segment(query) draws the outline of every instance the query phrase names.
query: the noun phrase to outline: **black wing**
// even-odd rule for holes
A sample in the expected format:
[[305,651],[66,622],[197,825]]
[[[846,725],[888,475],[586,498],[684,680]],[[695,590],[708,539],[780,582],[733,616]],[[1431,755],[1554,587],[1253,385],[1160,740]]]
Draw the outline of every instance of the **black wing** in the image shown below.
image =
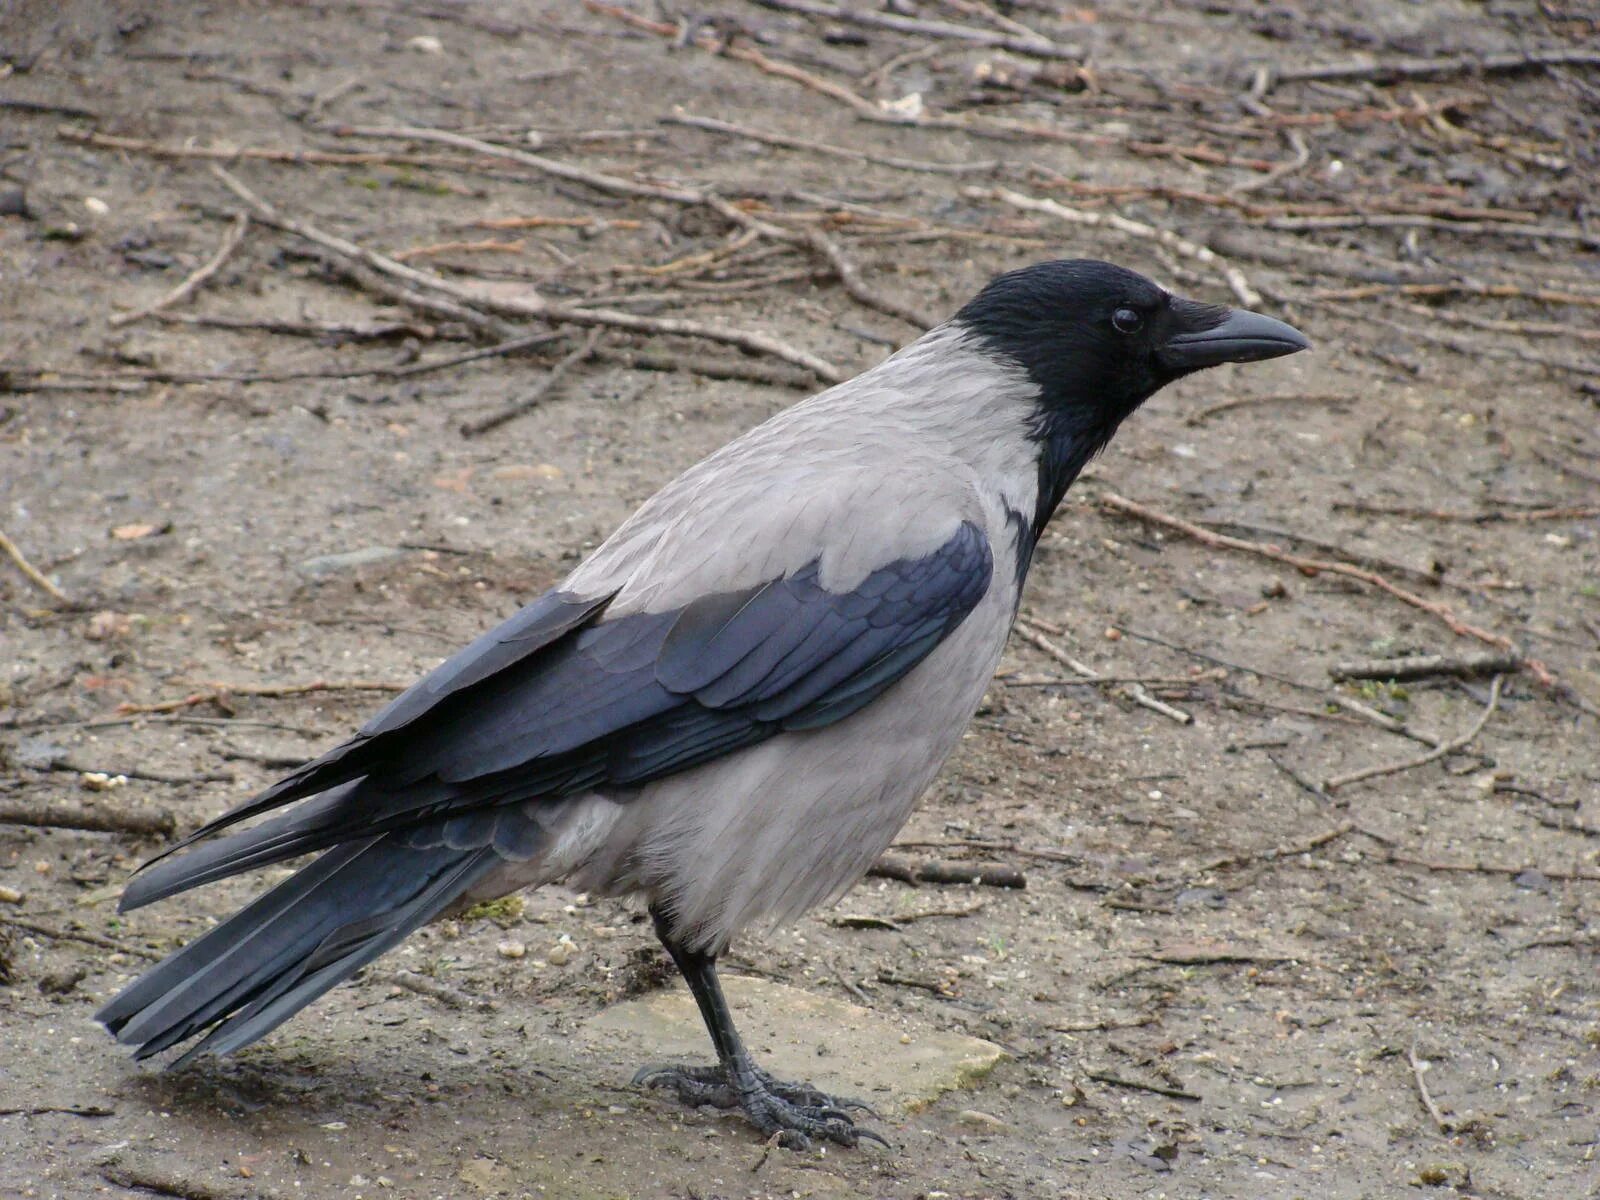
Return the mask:
[[625,791],[785,732],[820,728],[855,713],[903,677],[966,617],[990,586],[994,559],[981,529],[964,522],[937,551],[888,563],[847,593],[830,592],[819,583],[819,564],[740,592],[706,596],[678,610],[603,619],[605,599],[585,603],[553,591],[460,653],[388,706],[353,739],[196,833],[183,846],[239,821],[316,793],[318,798],[285,815],[150,868],[132,882],[122,901],[125,909],[246,869],[392,830],[445,831],[471,844],[506,841],[506,857],[526,857],[532,848],[515,845],[522,831],[505,806],[597,788]]

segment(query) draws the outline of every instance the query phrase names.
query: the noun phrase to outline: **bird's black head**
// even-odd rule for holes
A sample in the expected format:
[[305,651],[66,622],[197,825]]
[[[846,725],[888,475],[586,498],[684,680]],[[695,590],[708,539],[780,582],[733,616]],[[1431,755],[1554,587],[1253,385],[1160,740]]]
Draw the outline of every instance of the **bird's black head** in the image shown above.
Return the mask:
[[1246,362],[1286,355],[1308,347],[1309,341],[1295,329],[1270,317],[1175,297],[1141,274],[1097,260],[1057,260],[1026,267],[997,277],[956,315],[955,322],[967,328],[989,354],[1021,367],[1040,390],[1036,432],[1041,445],[1040,511],[1034,522],[1037,534],[1082,466],[1107,443],[1123,419],[1162,386],[1197,370],[1227,362]]

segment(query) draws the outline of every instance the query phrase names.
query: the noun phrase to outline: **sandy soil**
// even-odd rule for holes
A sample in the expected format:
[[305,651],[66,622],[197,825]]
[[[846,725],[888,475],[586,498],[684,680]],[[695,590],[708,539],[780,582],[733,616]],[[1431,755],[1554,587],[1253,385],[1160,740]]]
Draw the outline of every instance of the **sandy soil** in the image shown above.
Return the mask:
[[[680,45],[597,5],[432,3],[0,5],[0,527],[71,602],[63,605],[0,559],[0,806],[32,823],[0,825],[0,1195],[426,1196],[1571,1197],[1600,1194],[1596,1150],[1600,639],[1599,261],[1593,211],[1600,80],[1591,61],[1403,77],[1273,78],[1311,65],[1593,49],[1598,28],[1578,5],[1137,3],[1114,8],[1018,4],[1009,17],[1087,53],[1087,65],[735,3],[691,11]],[[657,485],[803,389],[586,361],[534,411],[472,439],[459,426],[527,394],[578,340],[409,376],[395,372],[498,337],[374,293],[301,238],[259,222],[179,314],[283,322],[279,331],[109,317],[157,301],[215,253],[240,207],[195,148],[370,152],[360,163],[239,158],[228,169],[287,214],[460,283],[767,333],[852,372],[917,331],[851,296],[807,247],[739,234],[705,206],[615,194],[458,147],[349,134],[372,125],[450,129],[626,179],[712,189],[792,229],[823,229],[881,297],[943,315],[998,269],[1056,254],[1112,257],[1208,299],[1231,299],[1222,268],[1183,249],[1209,245],[1318,343],[1315,355],[1192,379],[1156,397],[1070,497],[1042,548],[1025,606],[1045,638],[1102,674],[1135,677],[1190,724],[1140,706],[1019,639],[969,737],[906,832],[904,855],[1020,867],[1026,890],[867,883],[834,911],[741,943],[732,966],[1001,1042],[1016,1055],[981,1086],[882,1125],[895,1150],[767,1155],[747,1126],[628,1088],[632,1064],[572,1037],[606,1003],[668,982],[637,913],[547,892],[516,911],[436,927],[236,1060],[167,1076],[132,1066],[87,1017],[148,958],[197,933],[261,884],[241,880],[119,919],[117,885],[163,838],[54,827],[61,809],[197,824],[344,734],[382,698],[367,690],[248,694],[317,680],[403,683],[550,583]],[[1328,667],[1348,658],[1492,650],[1438,610],[1542,663],[1488,678],[1336,684]],[[1250,542],[1364,566],[1431,606],[1130,517],[1103,502],[1117,495]],[[743,370],[796,367],[703,341],[609,333],[602,348],[668,351]],[[868,163],[660,122],[678,110],[870,154]],[[995,187],[1170,231],[1181,245],[1008,206]],[[871,122],[850,103],[764,69],[750,54],[912,113],[921,127]],[[1468,734],[1471,743],[1428,764],[1328,791],[1325,781]],[[917,15],[1017,37],[976,5],[927,2]],[[306,337],[311,321],[397,328]],[[485,229],[478,221],[538,216],[573,223]],[[935,173],[884,160],[993,165]],[[396,970],[458,1002],[395,986]],[[202,694],[163,714],[118,712]]]

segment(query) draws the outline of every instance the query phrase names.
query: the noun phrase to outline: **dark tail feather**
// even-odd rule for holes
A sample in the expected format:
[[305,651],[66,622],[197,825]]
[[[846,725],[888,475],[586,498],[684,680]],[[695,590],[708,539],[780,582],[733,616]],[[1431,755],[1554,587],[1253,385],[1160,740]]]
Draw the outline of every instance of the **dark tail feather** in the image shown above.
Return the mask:
[[123,1043],[137,1045],[136,1058],[148,1058],[214,1025],[208,1036],[180,1059],[180,1064],[201,1053],[226,1054],[250,1044],[430,920],[501,860],[492,846],[461,849],[444,844],[418,847],[393,834],[336,847],[199,939],[169,956],[108,1003],[96,1016]]
[[334,789],[284,815],[267,820],[250,829],[205,842],[175,857],[170,850],[143,865],[127,886],[117,908],[125,913],[182,891],[321,848],[302,845],[304,831],[320,816],[339,805],[356,785],[352,782]]

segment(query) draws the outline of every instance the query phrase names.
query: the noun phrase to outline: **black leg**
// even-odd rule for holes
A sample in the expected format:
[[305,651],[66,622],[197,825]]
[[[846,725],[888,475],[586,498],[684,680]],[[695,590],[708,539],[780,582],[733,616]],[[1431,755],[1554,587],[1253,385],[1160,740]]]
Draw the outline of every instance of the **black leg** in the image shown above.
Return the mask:
[[780,1143],[790,1148],[805,1149],[813,1136],[851,1147],[864,1138],[887,1144],[880,1135],[856,1126],[847,1109],[871,1110],[857,1101],[835,1100],[806,1084],[789,1084],[775,1079],[754,1065],[736,1030],[717,977],[714,956],[682,947],[672,936],[666,916],[652,908],[656,932],[691,989],[717,1053],[719,1064],[710,1068],[646,1067],[635,1076],[635,1082],[652,1087],[672,1087],[684,1103],[742,1110],[764,1135],[779,1135]]

